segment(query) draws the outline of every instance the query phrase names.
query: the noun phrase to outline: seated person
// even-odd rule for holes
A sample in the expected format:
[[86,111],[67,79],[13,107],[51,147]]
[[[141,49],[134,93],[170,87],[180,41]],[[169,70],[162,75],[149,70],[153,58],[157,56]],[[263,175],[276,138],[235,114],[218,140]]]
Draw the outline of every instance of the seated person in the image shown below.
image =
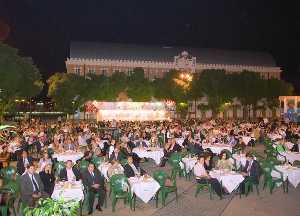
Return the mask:
[[84,186],[86,187],[88,191],[90,196],[88,200],[89,203],[88,208],[89,206],[88,215],[92,214],[95,199],[95,195],[98,194],[98,203],[96,207],[97,211],[102,211],[101,205],[102,206],[103,206],[105,195],[105,191],[104,178],[99,171],[95,168],[93,163],[89,163],[88,167],[84,173],[83,174],[82,178]]
[[118,162],[120,161],[114,160],[110,163],[113,164],[108,168],[107,173],[107,174],[109,178],[114,175],[117,174],[124,174],[124,169],[120,163]]
[[44,168],[47,164],[51,164],[52,166],[52,161],[47,152],[45,152],[44,151],[43,156],[40,160],[39,162],[39,166],[40,170],[43,170]]
[[166,144],[164,148],[164,156],[161,162],[161,163],[160,167],[164,167],[168,159],[172,154],[172,153],[176,152],[180,152],[181,150],[181,146],[178,144],[177,144],[175,139],[174,138],[170,138]]
[[19,175],[21,175],[25,172],[26,168],[29,164],[33,164],[33,160],[31,156],[30,157],[26,151],[23,151],[22,154],[21,158],[18,160],[17,165],[17,171]]
[[2,152],[0,154],[0,169],[4,168],[2,167],[7,167],[9,162],[10,154],[8,151],[8,148],[7,147],[3,147]]
[[116,146],[110,156],[109,159],[110,162],[114,160],[120,161],[122,158],[122,156],[120,152],[120,147],[118,146]]
[[233,166],[232,162],[229,158],[229,157],[226,152],[221,152],[220,157],[221,158],[217,161],[216,168],[221,169],[225,169],[232,170]]
[[52,172],[52,165],[50,164],[46,164],[43,168],[41,172],[39,173],[41,180],[43,183],[44,187],[44,191],[50,195],[48,196],[51,196],[53,192],[55,184],[55,178],[53,173]]
[[76,151],[76,145],[72,143],[71,139],[69,137],[65,142],[63,146],[64,150],[67,151]]
[[69,159],[66,163],[66,167],[61,170],[59,176],[60,180],[69,181],[76,181],[74,180],[78,181],[80,178],[80,174],[79,170],[75,167],[73,167],[73,162],[70,160]]
[[259,183],[260,171],[260,167],[258,162],[254,159],[254,155],[250,153],[249,153],[246,155],[247,159],[246,164],[243,170],[242,174],[245,178],[243,182],[241,183],[240,188],[242,193],[246,192],[245,191],[245,181],[246,181],[250,178],[252,178],[255,184],[257,184]]
[[217,179],[213,178],[210,177],[204,167],[205,161],[204,156],[199,156],[199,157],[195,166],[194,167],[194,174],[198,183],[209,183],[213,186],[212,187],[218,196],[221,197],[222,195],[222,190],[221,185]]
[[144,141],[142,137],[140,137],[135,143],[135,147],[140,148],[147,148],[148,146],[145,141]]
[[128,162],[124,167],[124,173],[128,178],[136,176],[140,176],[144,174],[144,171],[138,167],[136,167],[133,161],[133,157],[132,156],[128,156],[127,161]]
[[44,188],[44,186],[38,174],[36,174],[34,165],[33,164],[29,164],[28,166],[27,164],[27,171],[22,175],[20,180],[21,192],[21,199],[24,204],[30,206],[30,207],[34,207],[36,203],[40,198],[44,198],[48,197],[47,193],[45,193]]
[[211,155],[210,154],[206,154],[205,157],[205,161],[204,166],[207,171],[213,170],[212,169],[212,162]]

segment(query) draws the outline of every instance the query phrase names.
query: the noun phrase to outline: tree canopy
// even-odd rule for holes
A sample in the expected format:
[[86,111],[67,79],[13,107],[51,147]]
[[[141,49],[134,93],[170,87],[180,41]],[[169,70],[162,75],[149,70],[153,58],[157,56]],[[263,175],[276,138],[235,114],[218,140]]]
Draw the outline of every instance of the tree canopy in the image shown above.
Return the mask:
[[0,93],[0,118],[4,112],[9,110],[13,105],[15,100],[20,98],[25,99],[29,99],[38,95],[41,91],[43,87],[43,83],[41,77],[41,75],[38,69],[34,64],[31,58],[27,57],[21,57],[18,53],[17,49],[11,47],[2,43],[0,43]]

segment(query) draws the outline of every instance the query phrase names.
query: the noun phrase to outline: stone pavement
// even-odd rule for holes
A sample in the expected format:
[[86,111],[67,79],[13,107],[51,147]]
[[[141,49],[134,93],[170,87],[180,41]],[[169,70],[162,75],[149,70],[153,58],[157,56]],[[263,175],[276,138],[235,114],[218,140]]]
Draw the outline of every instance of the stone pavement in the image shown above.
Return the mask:
[[[247,197],[238,198],[240,197],[237,195],[230,195],[221,200],[215,196],[213,200],[210,200],[208,194],[199,194],[196,199],[194,195],[195,191],[195,180],[186,181],[183,177],[177,179],[178,193],[179,196],[177,204],[173,194],[169,194],[165,208],[159,205],[159,208],[155,208],[155,201],[151,201],[146,204],[138,199],[135,212],[130,210],[129,206],[125,206],[121,200],[117,203],[116,212],[112,214],[111,205],[111,201],[108,197],[108,208],[102,210],[104,212],[96,212],[92,215],[99,216],[103,215],[108,216],[112,215],[119,216],[125,216],[129,215],[136,216],[185,216],[183,215],[192,216],[272,216],[300,216],[300,185],[296,189],[290,186],[288,195],[283,192],[281,187],[275,189],[274,193],[271,195],[267,190],[263,191],[260,183],[260,196],[253,192]],[[152,162],[142,163],[143,168],[151,174],[154,170],[161,169]],[[169,171],[169,167],[163,168],[163,169],[170,173]]]

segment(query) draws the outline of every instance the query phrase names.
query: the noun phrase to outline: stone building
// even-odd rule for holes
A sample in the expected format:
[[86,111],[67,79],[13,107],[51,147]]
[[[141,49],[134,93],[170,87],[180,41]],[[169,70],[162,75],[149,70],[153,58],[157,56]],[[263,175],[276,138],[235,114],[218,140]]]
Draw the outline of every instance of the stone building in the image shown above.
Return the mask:
[[276,64],[272,56],[268,53],[256,52],[240,51],[213,49],[195,48],[184,47],[133,45],[109,43],[87,42],[72,42],[70,48],[69,56],[66,61],[67,72],[78,74],[84,76],[90,73],[101,74],[109,76],[115,72],[122,72],[129,74],[135,68],[139,67],[144,69],[145,76],[151,79],[162,77],[171,69],[177,69],[192,73],[199,73],[205,69],[223,69],[230,73],[233,72],[240,72],[244,70],[252,71],[258,73],[265,79],[274,78],[280,79],[281,69]]

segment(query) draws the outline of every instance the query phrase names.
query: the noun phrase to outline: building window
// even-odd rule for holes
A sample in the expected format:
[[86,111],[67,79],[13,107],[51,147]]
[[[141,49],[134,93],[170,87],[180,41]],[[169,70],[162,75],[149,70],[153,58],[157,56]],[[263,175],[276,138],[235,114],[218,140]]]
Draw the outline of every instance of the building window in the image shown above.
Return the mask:
[[103,75],[105,76],[106,74],[106,70],[104,69],[103,68],[101,72],[102,74]]
[[78,75],[80,75],[81,71],[80,67],[78,66],[77,65],[74,69],[74,73]]
[[94,68],[88,68],[88,74],[95,74],[96,73],[96,69]]

